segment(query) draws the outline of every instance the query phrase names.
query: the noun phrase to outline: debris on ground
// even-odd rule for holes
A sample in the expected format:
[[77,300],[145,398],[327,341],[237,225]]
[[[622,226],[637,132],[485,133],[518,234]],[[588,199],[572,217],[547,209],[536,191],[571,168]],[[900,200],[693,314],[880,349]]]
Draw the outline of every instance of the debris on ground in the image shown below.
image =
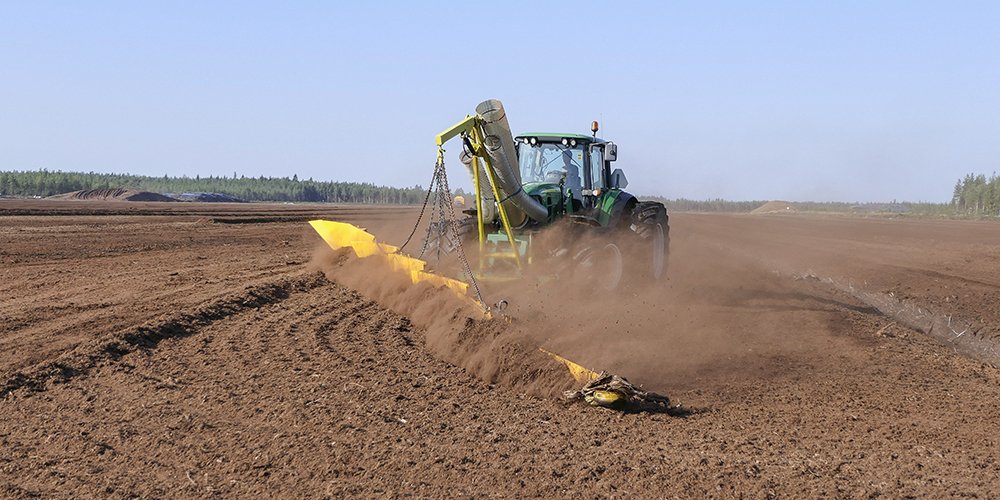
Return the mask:
[[601,406],[624,411],[666,411],[670,409],[670,401],[668,397],[636,387],[623,377],[605,372],[601,372],[596,379],[589,382],[580,389],[564,392],[564,399],[568,401],[582,401],[594,406]]

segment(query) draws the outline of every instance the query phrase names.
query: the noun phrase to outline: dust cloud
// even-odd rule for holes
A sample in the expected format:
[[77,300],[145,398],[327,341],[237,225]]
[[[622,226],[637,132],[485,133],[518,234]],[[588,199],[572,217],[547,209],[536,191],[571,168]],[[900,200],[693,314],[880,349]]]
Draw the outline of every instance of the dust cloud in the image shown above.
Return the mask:
[[[529,388],[531,392],[548,395],[574,385],[566,370],[536,349],[541,346],[597,371],[612,371],[652,390],[663,391],[697,388],[739,380],[791,376],[807,371],[824,351],[842,341],[839,303],[772,271],[763,261],[698,237],[677,238],[675,233],[671,246],[667,279],[650,284],[643,265],[626,273],[621,287],[613,293],[575,279],[553,278],[551,265],[530,267],[527,279],[500,285],[480,282],[485,304],[506,300],[508,321],[483,319],[481,311],[450,293],[425,284],[413,286],[407,277],[372,259],[357,259],[347,252],[318,248],[314,264],[331,278],[406,316],[425,331],[427,346],[434,355],[464,368],[487,381]],[[412,227],[372,229],[381,241],[399,244]],[[420,228],[411,243],[414,255],[419,252]],[[429,265],[445,270],[455,262],[437,263],[432,258]],[[475,262],[474,249],[467,249],[470,261]],[[626,256],[639,250],[623,247]]]
[[391,270],[379,257],[357,258],[350,249],[332,250],[324,245],[317,245],[311,266],[321,271],[330,279],[357,291],[381,305],[407,317],[413,324],[422,328],[428,350],[441,359],[462,367],[486,381],[520,388],[527,392],[548,396],[570,387],[572,380],[562,368],[538,350],[536,342],[523,326],[501,317],[486,318],[482,309],[469,300],[464,300],[445,288],[438,288],[426,283],[412,284],[406,275]]

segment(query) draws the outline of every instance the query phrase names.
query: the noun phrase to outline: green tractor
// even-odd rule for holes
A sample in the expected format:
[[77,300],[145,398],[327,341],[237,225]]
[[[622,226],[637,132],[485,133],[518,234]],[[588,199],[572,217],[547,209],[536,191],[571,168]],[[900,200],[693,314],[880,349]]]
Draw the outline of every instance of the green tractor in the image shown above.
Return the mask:
[[463,145],[462,160],[472,177],[475,194],[474,206],[462,211],[466,218],[444,217],[429,225],[422,254],[463,254],[477,250],[475,259],[463,260],[476,279],[490,281],[523,278],[527,267],[544,270],[535,274],[569,276],[610,291],[627,282],[658,280],[666,275],[669,240],[668,214],[662,202],[641,201],[626,191],[627,181],[623,170],[611,166],[617,159],[617,145],[597,137],[598,122],[592,122],[592,135],[553,133],[526,133],[512,137],[501,102],[490,99],[477,106],[476,113],[437,136],[439,168],[443,174],[443,143],[460,136]]

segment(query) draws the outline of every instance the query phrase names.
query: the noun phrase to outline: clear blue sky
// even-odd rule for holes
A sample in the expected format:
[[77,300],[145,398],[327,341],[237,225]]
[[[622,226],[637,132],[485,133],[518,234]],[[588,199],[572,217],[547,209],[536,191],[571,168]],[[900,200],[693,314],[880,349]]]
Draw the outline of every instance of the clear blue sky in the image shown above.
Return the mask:
[[[544,129],[587,133],[591,119],[602,118],[604,136],[620,144],[619,166],[627,171],[633,192],[671,197],[814,200],[948,200],[955,180],[965,173],[1000,171],[1000,2],[844,1],[814,2],[410,2],[402,3],[137,1],[121,2],[0,2],[0,169],[48,169],[183,175],[257,175],[364,181],[401,186],[428,183],[434,158],[433,135],[468,114],[483,98],[501,98],[515,131]],[[457,161],[450,161],[452,184],[469,185]]]

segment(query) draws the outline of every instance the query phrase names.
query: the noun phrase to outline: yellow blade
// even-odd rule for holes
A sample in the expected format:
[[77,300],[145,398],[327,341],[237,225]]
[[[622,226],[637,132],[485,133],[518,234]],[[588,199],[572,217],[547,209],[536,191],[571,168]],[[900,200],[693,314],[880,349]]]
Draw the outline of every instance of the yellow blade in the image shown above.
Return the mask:
[[571,374],[578,383],[586,383],[595,380],[599,377],[599,373],[595,372],[543,348],[539,348],[539,350],[548,355],[557,361],[565,365]]
[[374,236],[362,229],[347,223],[322,220],[308,221],[314,229],[331,248],[336,249],[351,247],[359,257],[365,257],[371,255],[377,251],[376,241]]
[[311,220],[310,224],[313,228],[328,245],[335,250],[343,248],[351,248],[359,258],[369,257],[375,255],[380,256],[387,261],[393,270],[406,273],[414,284],[421,282],[426,282],[435,286],[443,286],[448,288],[464,298],[468,288],[468,284],[457,280],[425,272],[426,263],[421,260],[397,253],[400,249],[394,246],[377,242],[374,236],[363,229],[347,223],[323,220]]

